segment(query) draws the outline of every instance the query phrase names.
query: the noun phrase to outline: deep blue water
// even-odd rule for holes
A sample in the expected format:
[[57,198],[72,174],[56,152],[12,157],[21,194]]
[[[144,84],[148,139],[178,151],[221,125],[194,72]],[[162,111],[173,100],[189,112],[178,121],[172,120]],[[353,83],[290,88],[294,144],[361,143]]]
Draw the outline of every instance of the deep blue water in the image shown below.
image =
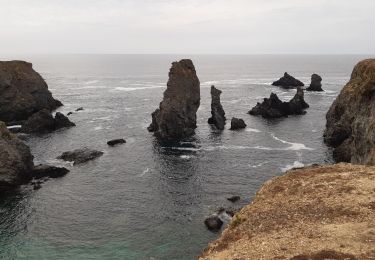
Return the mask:
[[[242,56],[136,55],[52,55],[38,56],[1,57],[1,59],[23,59],[33,62],[35,68],[45,78],[54,96],[66,105],[59,110],[66,113],[80,107],[85,109],[70,117],[78,126],[42,136],[29,137],[27,141],[35,157],[35,163],[46,163],[68,167],[71,171],[66,177],[45,182],[41,189],[34,192],[28,184],[17,191],[0,197],[0,257],[8,259],[193,259],[201,253],[208,243],[219,235],[206,231],[203,220],[221,206],[228,207],[233,205],[225,199],[232,195],[240,195],[243,199],[236,206],[242,206],[250,202],[262,183],[294,166],[331,162],[330,150],[323,144],[322,135],[325,123],[325,115],[331,103],[348,80],[353,66],[365,56],[290,56],[284,55]],[[198,114],[198,128],[194,137],[187,142],[173,147],[166,147],[157,143],[154,137],[145,129],[151,121],[151,114],[157,107],[164,91],[171,62],[183,58],[192,58],[201,82],[201,104]],[[306,93],[305,99],[311,105],[306,115],[273,120],[266,120],[248,115],[246,111],[274,91],[284,100],[291,99],[296,90],[285,90],[269,85],[286,71],[308,84],[312,73],[319,73],[323,78],[324,93]],[[229,132],[229,120],[226,130],[220,133],[212,130],[206,122],[210,115],[210,88],[212,84],[222,90],[222,103],[228,119],[234,116],[243,118],[249,127],[245,131]],[[76,167],[54,159],[63,152],[85,146],[104,151],[104,157]],[[106,141],[123,137],[128,141],[125,145],[112,148],[107,148]]]

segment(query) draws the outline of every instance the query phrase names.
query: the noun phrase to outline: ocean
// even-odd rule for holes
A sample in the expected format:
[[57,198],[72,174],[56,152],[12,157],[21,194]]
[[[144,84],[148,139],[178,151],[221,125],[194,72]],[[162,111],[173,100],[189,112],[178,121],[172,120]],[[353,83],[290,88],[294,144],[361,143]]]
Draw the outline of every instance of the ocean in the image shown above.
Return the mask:
[[[256,192],[264,182],[292,168],[312,164],[332,163],[331,150],[324,145],[322,137],[325,125],[325,115],[333,101],[348,80],[355,63],[367,57],[352,55],[321,56],[307,55],[238,55],[234,56],[194,55],[20,55],[11,57],[1,57],[2,60],[23,59],[32,62],[35,68],[46,80],[53,95],[65,104],[58,111],[67,113],[83,106],[83,111],[76,112],[69,117],[77,126],[41,136],[30,136],[26,141],[35,157],[35,163],[45,163],[70,168],[70,173],[64,177],[45,182],[40,190],[34,191],[31,185],[22,186],[18,191],[0,195],[0,259],[195,259],[210,242],[220,235],[207,230],[203,221],[220,207],[240,207],[250,203]],[[171,62],[187,57],[193,60],[201,83],[201,105],[197,113],[198,125],[195,136],[179,144],[171,146],[160,144],[146,128],[151,123],[151,113],[157,108],[165,89]],[[251,116],[246,113],[265,97],[274,92],[283,100],[290,100],[294,95],[296,90],[286,90],[270,85],[273,81],[281,77],[285,70],[308,85],[311,74],[316,73],[322,76],[324,93],[305,93],[305,99],[310,106],[306,115],[270,120]],[[226,129],[222,132],[215,131],[206,123],[210,115],[210,88],[211,84],[223,91],[221,98],[227,119]],[[74,166],[55,159],[60,153],[83,147],[97,149],[106,153],[101,158],[81,165]],[[244,131],[229,131],[231,117],[237,117],[245,120],[247,127]],[[116,138],[125,138],[128,143],[110,149],[105,142]],[[225,198],[238,194],[243,199],[234,205]]]

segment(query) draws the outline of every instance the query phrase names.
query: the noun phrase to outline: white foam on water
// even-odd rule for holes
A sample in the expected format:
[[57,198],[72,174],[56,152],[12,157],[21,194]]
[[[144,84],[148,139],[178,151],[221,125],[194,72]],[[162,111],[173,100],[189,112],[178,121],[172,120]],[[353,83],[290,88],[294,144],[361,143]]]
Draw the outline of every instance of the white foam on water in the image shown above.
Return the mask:
[[99,127],[95,127],[94,130],[97,131],[102,130],[104,128],[101,126],[97,126]]
[[89,80],[91,81],[86,81],[85,83],[86,85],[95,84],[99,82],[98,80]]
[[180,158],[183,159],[187,160],[191,159],[191,156],[187,155],[181,155]]
[[280,169],[284,172],[288,171],[294,168],[300,168],[305,166],[304,164],[298,161],[296,161],[292,164],[289,164],[282,168]]
[[254,165],[248,164],[249,168],[257,168],[262,166],[268,163],[268,161],[267,161],[260,163],[256,165]]
[[89,85],[87,86],[80,87],[74,88],[70,88],[73,90],[77,90],[92,89],[105,89],[108,87],[103,85],[98,86],[100,85],[97,86],[93,85]]
[[139,176],[139,177],[143,177],[144,176],[151,171],[149,168],[146,168]]
[[21,125],[14,125],[12,126],[8,126],[7,129],[13,129],[20,128],[23,126]]
[[257,129],[251,128],[246,128],[246,130],[244,131],[249,132],[260,133],[261,131]]
[[114,90],[119,91],[124,91],[128,92],[133,91],[145,90],[150,89],[165,88],[164,86],[150,86],[148,87],[132,87],[134,88],[130,87],[118,87],[114,88]]
[[307,147],[302,143],[294,143],[283,140],[279,138],[272,134],[272,138],[284,144],[286,144],[291,145],[287,148],[282,150],[291,150],[295,151],[304,150],[314,150],[314,149]]

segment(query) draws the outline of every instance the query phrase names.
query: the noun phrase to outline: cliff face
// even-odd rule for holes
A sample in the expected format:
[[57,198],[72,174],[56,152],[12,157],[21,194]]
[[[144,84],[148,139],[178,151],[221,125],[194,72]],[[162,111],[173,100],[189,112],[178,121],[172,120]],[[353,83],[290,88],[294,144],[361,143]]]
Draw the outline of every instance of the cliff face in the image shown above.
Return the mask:
[[346,164],[339,164],[330,166],[318,166],[292,170],[281,177],[277,177],[265,183],[258,192],[252,204],[245,207],[237,214],[219,239],[211,243],[199,259],[344,259],[375,259],[375,167]]
[[54,99],[49,91],[46,83],[40,75],[32,69],[32,64],[22,61],[0,61],[0,120],[6,122],[25,120],[34,113],[46,108],[50,111],[62,105],[60,101]]
[[327,114],[327,122],[324,137],[325,142],[330,146],[334,147],[334,157],[337,162],[351,162],[357,164],[364,164],[375,165],[375,70],[375,59],[369,59],[360,62],[355,67],[352,73],[351,78],[332,105]]

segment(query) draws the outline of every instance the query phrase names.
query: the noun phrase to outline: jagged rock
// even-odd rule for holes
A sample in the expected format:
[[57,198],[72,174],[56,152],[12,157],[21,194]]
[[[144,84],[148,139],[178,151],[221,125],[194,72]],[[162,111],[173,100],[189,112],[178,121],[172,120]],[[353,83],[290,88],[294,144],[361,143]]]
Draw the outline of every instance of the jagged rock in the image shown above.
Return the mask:
[[6,127],[5,123],[0,122],[0,190],[5,187],[17,186],[30,179],[34,164],[33,163],[33,157],[28,146],[26,145],[14,135],[10,133]]
[[74,113],[72,112],[68,112],[67,115],[68,116],[72,115]]
[[311,77],[311,82],[310,86],[305,90],[310,91],[325,91],[322,88],[322,80],[321,76],[317,75],[318,74],[313,74]]
[[304,93],[302,88],[298,87],[296,95],[288,102],[284,102],[280,100],[276,94],[271,93],[270,98],[265,98],[263,103],[256,103],[258,104],[247,113],[257,116],[260,115],[265,118],[276,118],[285,117],[289,115],[302,115],[306,113],[304,110],[310,106],[304,101]]
[[32,69],[32,64],[22,61],[0,61],[0,120],[5,122],[20,121],[25,120],[33,114],[43,109],[51,111],[62,105],[61,102],[53,98],[46,83],[40,75]]
[[208,119],[208,123],[211,124],[215,125],[216,128],[220,130],[224,130],[225,122],[226,120],[224,111],[220,101],[220,96],[222,92],[214,86],[211,86],[211,99],[212,97],[211,106],[211,113],[212,117]]
[[159,108],[152,115],[152,122],[148,129],[150,132],[154,132],[156,136],[162,139],[171,140],[182,139],[193,135],[196,127],[196,113],[200,104],[200,83],[198,78],[192,61],[187,59],[176,62],[173,63],[169,73],[169,80],[167,84],[167,89],[164,93],[163,101],[160,104]]
[[126,140],[122,139],[113,139],[115,140],[111,140],[106,143],[110,146],[113,146],[121,144],[125,144],[126,142]]
[[80,107],[75,110],[76,112],[81,111],[85,110],[84,109],[83,107]]
[[334,159],[338,162],[351,162],[357,164],[364,164],[375,165],[375,73],[375,59],[369,59],[360,62],[356,65],[352,73],[350,80],[333,103],[326,116],[327,121],[324,136],[324,140],[326,144],[334,148]]
[[218,215],[214,215],[207,218],[206,218],[204,222],[208,230],[213,231],[219,231],[223,225],[223,221],[220,219]]
[[235,202],[239,201],[241,199],[240,196],[233,196],[226,199],[234,203]]
[[288,89],[293,88],[300,87],[304,86],[304,83],[303,83],[287,73],[288,72],[285,72],[283,77],[276,81],[272,83],[272,85],[277,86],[279,86]]
[[26,133],[42,133],[51,132],[64,127],[70,127],[75,126],[75,124],[71,122],[68,118],[61,113],[57,112],[55,116],[55,118],[54,119],[52,115],[48,110],[44,109],[32,115],[22,126],[21,131],[21,132]]
[[242,129],[246,128],[247,125],[245,123],[243,119],[240,119],[233,117],[231,121],[231,126],[230,130],[235,130]]
[[46,165],[37,165],[39,166],[35,166],[32,172],[32,177],[36,179],[47,178],[45,177],[54,178],[58,178],[64,176],[68,173],[69,173],[69,170],[63,167],[58,167]]
[[96,159],[96,158],[101,157],[104,153],[100,151],[88,149],[89,148],[85,148],[81,149],[77,149],[73,151],[64,152],[63,154],[58,157],[57,158],[57,159],[61,159],[65,161],[73,162],[74,165],[79,164],[85,163],[85,162]]

